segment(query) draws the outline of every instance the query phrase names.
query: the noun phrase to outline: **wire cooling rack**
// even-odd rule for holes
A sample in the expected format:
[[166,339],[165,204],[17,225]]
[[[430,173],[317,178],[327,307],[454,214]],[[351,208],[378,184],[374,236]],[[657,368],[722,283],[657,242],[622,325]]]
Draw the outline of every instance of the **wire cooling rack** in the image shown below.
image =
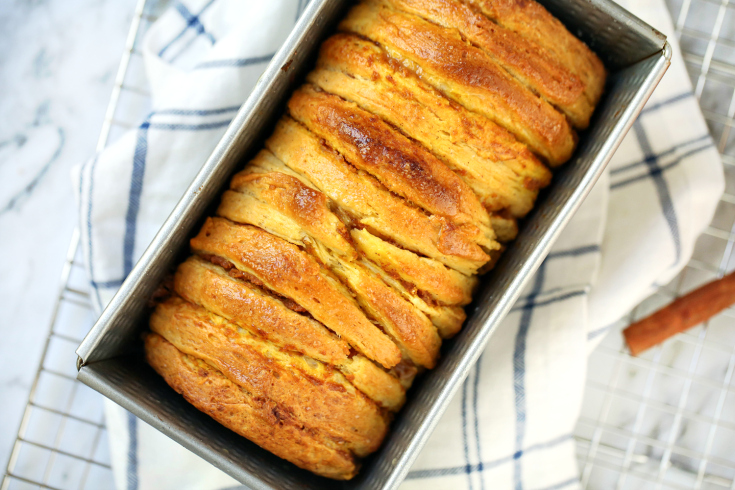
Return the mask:
[[[610,334],[591,355],[582,412],[575,432],[582,487],[592,489],[735,489],[735,384],[732,379],[735,366],[735,310],[729,309],[708,322],[674,338],[634,359],[626,352],[621,335]],[[731,130],[735,122],[735,4],[727,0],[667,0],[695,92],[724,163],[727,186],[713,221],[697,243],[692,260],[678,277],[636,308],[618,327],[649,314],[680,295],[735,269],[735,133]]]
[[[591,355],[582,413],[575,434],[582,487],[593,489],[735,489],[735,311],[730,309],[701,326],[674,338],[637,358],[627,355],[620,335],[610,334]],[[102,490],[114,487],[103,416],[102,396],[75,380],[75,350],[95,320],[79,247],[79,234],[75,231],[65,262],[49,335],[0,490],[42,489],[63,490],[79,489]],[[619,326],[643,316],[702,283],[735,269],[735,94],[735,4],[727,0],[666,0],[674,20],[692,83],[725,164],[727,187],[712,224],[699,240],[692,261],[675,280],[636,308]],[[136,9],[97,147],[101,149],[144,116],[150,106],[138,41],[166,6],[168,0],[139,0]]]

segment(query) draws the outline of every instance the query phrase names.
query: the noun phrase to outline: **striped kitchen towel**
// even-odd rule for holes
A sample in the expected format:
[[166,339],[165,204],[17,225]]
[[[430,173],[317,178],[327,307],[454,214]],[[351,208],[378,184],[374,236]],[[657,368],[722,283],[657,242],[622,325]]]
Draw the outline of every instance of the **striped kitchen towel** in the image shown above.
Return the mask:
[[[451,488],[548,490],[577,487],[578,475],[572,433],[581,405],[588,352],[620,317],[662,284],[672,279],[688,260],[697,237],[709,222],[724,186],[721,163],[699,109],[674,38],[673,65],[614,158],[612,164],[564,232],[470,374],[402,486],[407,489]],[[177,2],[155,23],[138,47],[144,54],[154,110],[139,126],[76,170],[84,251],[97,309],[104,308],[214,147],[269,60],[293,26],[308,0],[189,0]],[[109,401],[106,410],[116,488],[149,490],[240,488],[236,482]],[[663,0],[631,0],[625,6],[669,35],[673,31]]]

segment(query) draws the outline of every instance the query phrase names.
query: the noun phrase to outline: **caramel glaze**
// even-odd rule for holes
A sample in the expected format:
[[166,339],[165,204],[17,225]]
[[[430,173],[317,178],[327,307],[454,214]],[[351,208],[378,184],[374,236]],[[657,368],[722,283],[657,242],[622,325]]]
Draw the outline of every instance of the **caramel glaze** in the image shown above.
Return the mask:
[[374,44],[349,34],[337,34],[323,42],[315,71],[306,76],[308,81],[324,90],[356,103],[362,108],[381,117],[443,159],[475,192],[489,211],[509,210],[513,216],[522,217],[531,210],[539,189],[549,185],[551,173],[530,151],[511,134],[488,119],[445,97]]
[[491,239],[496,238],[489,226],[489,216],[472,190],[442,162],[427,151],[393,129],[381,119],[334,95],[316,91],[313,87],[307,85],[294,92],[288,105],[291,116],[304,125],[338,151],[353,165],[373,175],[389,190],[407,199],[432,214],[446,217],[456,224],[476,224]]
[[605,87],[606,71],[600,59],[590,50],[586,44],[572,35],[560,21],[554,17],[540,4],[531,0],[460,0],[464,3],[474,6],[486,16],[502,26],[515,32],[532,43],[534,50],[547,53],[562,64],[582,81],[586,98],[593,107],[598,103]]
[[382,0],[394,7],[418,16],[446,28],[455,29],[472,44],[481,49],[494,61],[532,91],[563,112],[577,128],[583,129],[587,127],[594,107],[585,97],[584,86],[578,77],[542,50],[535,49],[534,45],[516,33],[493,22],[482,14],[469,6],[452,0]]
[[236,225],[222,218],[208,218],[200,232],[189,244],[197,252],[221,256],[234,264],[237,268],[255,276],[270,289],[294,300],[306,309],[314,318],[342,337],[359,352],[389,369],[398,363],[401,357],[400,351],[390,339],[367,319],[357,304],[335,279],[311,257],[293,245],[255,227]]
[[569,159],[576,145],[576,135],[563,115],[558,112],[547,102],[535,95],[492,61],[485,53],[464,41],[458,32],[432,24],[413,15],[397,11],[375,2],[365,2],[354,7],[340,25],[340,29],[362,35],[385,47],[392,56],[414,65],[422,77],[445,94],[471,110],[481,113],[512,133],[553,166],[558,166]]

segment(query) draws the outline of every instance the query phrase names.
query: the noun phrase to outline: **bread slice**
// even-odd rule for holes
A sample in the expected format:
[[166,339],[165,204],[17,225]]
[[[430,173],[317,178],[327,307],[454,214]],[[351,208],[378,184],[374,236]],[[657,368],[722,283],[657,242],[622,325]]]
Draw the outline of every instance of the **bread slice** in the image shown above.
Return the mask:
[[575,127],[582,129],[587,128],[594,106],[585,96],[583,84],[577,76],[543,50],[535,49],[535,45],[516,33],[493,22],[479,11],[455,0],[382,0],[394,7],[421,17],[426,20],[449,29],[455,29],[468,41],[479,48],[491,59],[527,87],[566,115]]
[[[333,252],[315,236],[307,236],[294,230],[299,228],[297,222],[305,220],[308,216],[299,217],[300,210],[292,208],[287,211],[289,215],[282,214],[268,202],[261,202],[263,207],[262,212],[255,219],[264,230],[305,249],[345,284],[355,296],[358,302],[369,318],[380,326],[411,361],[418,365],[430,368],[434,367],[441,342],[435,328],[424,314],[402,298],[400,294],[381,280],[380,276],[372,273],[360,263],[354,260],[358,254],[353,250],[352,257]],[[229,191],[223,196],[223,201],[218,210],[218,214],[239,223],[253,224],[253,217],[246,211],[252,208],[247,199],[240,199],[241,194]],[[279,195],[284,200],[290,200],[285,192]],[[274,174],[255,174],[267,177]],[[299,186],[295,184],[294,190],[298,192]],[[283,180],[280,176],[272,180]]]
[[150,329],[164,338],[182,352],[203,360],[217,369],[231,381],[241,387],[254,399],[262,398],[273,402],[285,412],[290,413],[310,429],[341,443],[342,447],[358,456],[364,456],[377,449],[387,430],[387,419],[383,411],[350,383],[336,370],[320,362],[296,353],[283,351],[271,343],[254,336],[245,330],[202,308],[191,304],[177,297],[172,297],[159,305],[151,316]]
[[[485,250],[499,249],[499,242],[488,242],[476,226],[454,225],[443,217],[426,215],[390,193],[369,176],[358,172],[305,128],[290,118],[283,118],[276,126],[273,134],[266,142],[266,146],[280,162],[309,181],[338,205],[347,216],[353,219],[355,224],[375,231],[377,235],[389,237],[401,246],[435,259],[450,267],[468,275],[473,274],[490,259]],[[278,162],[270,161],[271,168],[278,170]]]
[[483,114],[512,133],[552,166],[557,166],[567,161],[575,149],[577,137],[564,116],[558,112],[548,103],[534,94],[493,61],[482,51],[464,40],[458,32],[428,22],[416,16],[393,9],[376,1],[362,2],[352,9],[340,24],[340,29],[362,35],[384,47],[390,55],[410,67],[441,92],[471,110]]
[[583,82],[585,95],[593,107],[598,103],[605,87],[606,71],[602,62],[584,43],[568,31],[566,27],[540,4],[535,1],[523,0],[460,0],[466,4],[472,5],[493,21],[502,26],[513,31],[533,43],[535,49],[544,52],[565,66]]
[[[333,205],[325,194],[306,185],[296,177],[280,172],[253,172],[248,167],[234,176],[231,182],[231,187],[236,193],[229,191],[225,192],[218,212],[234,221],[250,223],[263,228],[260,223],[267,219],[271,221],[278,220],[280,228],[288,228],[284,235],[297,236],[300,243],[307,235],[319,241],[335,253],[350,259],[354,259],[358,256],[350,241],[349,232],[344,224],[331,209]],[[254,165],[264,156],[256,156]]]
[[242,388],[231,381],[215,368],[198,358],[182,353],[160,335],[148,334],[145,339],[146,360],[170,386],[190,403],[223,425],[265,449],[299,467],[331,479],[348,480],[355,476],[359,467],[353,454],[322,434],[304,427],[300,420],[271,400],[253,398]]
[[379,329],[369,321],[344,286],[310,256],[295,246],[256,227],[238,225],[221,218],[208,218],[198,235],[191,240],[191,246],[196,252],[222,257],[244,273],[255,277],[269,289],[294,301],[305,309],[316,319],[346,340],[356,350],[387,368],[393,367],[400,361],[401,353],[393,342]]
[[388,56],[379,46],[351,34],[336,34],[323,43],[317,63],[317,68],[306,77],[308,81],[326,91],[337,95],[384,119],[409,137],[415,139],[440,158],[468,184],[489,211],[507,210],[517,217],[522,217],[531,209],[539,190],[550,183],[551,173],[527,147],[507,131],[482,115],[468,110],[461,105],[445,97],[415,74]]
[[315,90],[312,86],[306,85],[294,92],[288,104],[290,115],[305,126],[343,156],[351,165],[372,175],[389,190],[433,215],[441,216],[458,225],[473,225],[479,227],[490,242],[495,240],[488,214],[470,187],[436,157],[395,130],[378,117],[337,96]]
[[286,351],[297,352],[333,366],[340,370],[352,384],[381,406],[396,412],[405,403],[405,390],[399,380],[359,354],[351,352],[349,345],[312,318],[291,310],[278,298],[266,293],[251,283],[231,277],[225,269],[194,255],[179,266],[174,277],[174,291],[189,302],[200,306],[248,331],[253,334],[271,342]]
[[177,268],[174,278],[174,291],[188,301],[198,305],[280,346],[286,350],[299,352],[318,360],[335,365],[339,364],[349,359],[350,345],[313,319],[291,310],[278,298],[267,294],[249,282],[236,279],[228,274],[226,270],[199,257],[192,256]]

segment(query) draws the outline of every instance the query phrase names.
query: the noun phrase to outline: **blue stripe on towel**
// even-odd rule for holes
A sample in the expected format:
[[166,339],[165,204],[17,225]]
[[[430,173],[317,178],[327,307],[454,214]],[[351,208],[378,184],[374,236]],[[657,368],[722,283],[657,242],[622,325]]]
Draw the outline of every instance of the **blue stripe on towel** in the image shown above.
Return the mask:
[[97,288],[108,289],[113,288],[118,289],[122,284],[125,279],[113,279],[115,280],[101,281],[94,281],[96,280],[91,281],[94,287]]
[[[186,22],[184,29],[177,35],[166,45],[159,51],[158,56],[162,57],[167,50],[177,41],[186,34],[189,29],[197,23],[203,31],[204,28],[198,18],[213,4],[215,0],[210,0],[200,11],[196,16],[193,16],[184,5],[178,2],[177,6],[177,10],[182,16]],[[183,9],[183,11],[179,7],[180,5]],[[189,15],[188,16],[184,14],[185,12]],[[211,37],[212,43],[214,38]]]
[[181,14],[189,27],[193,28],[198,35],[204,35],[213,44],[217,41],[211,33],[207,32],[199,17],[203,12],[212,2],[211,0],[208,5],[206,5],[198,15],[193,15],[184,4],[179,2],[175,7],[177,11]]
[[528,302],[522,305],[516,305],[510,310],[511,312],[532,310],[537,307],[545,306],[568,299],[586,294],[587,288],[568,292],[560,296],[547,299],[540,301],[536,301],[536,295],[529,295],[529,299]]
[[228,106],[226,107],[207,109],[181,109],[173,108],[154,111],[149,118],[155,115],[169,115],[192,116],[205,116],[222,114],[232,112],[237,112],[240,108],[240,106]]
[[150,125],[150,115],[140,126],[138,130],[137,139],[133,160],[133,166],[131,178],[128,205],[125,221],[125,231],[123,247],[123,277],[127,277],[132,269],[136,236],[137,219],[139,211],[144,177],[147,153],[147,144],[148,132]]
[[714,147],[714,143],[711,141],[704,145],[686,152],[670,163],[659,167],[654,170],[649,169],[646,173],[627,179],[610,184],[610,190],[616,190],[636,182],[647,179],[655,173],[660,174],[680,164],[684,159]]
[[[86,228],[88,244],[88,253],[87,262],[90,272],[90,277],[94,279],[94,269],[93,254],[92,250],[93,246],[92,235],[92,219],[94,179],[94,171],[99,155],[98,153],[89,165],[89,180],[88,201],[86,221]],[[91,283],[94,291],[97,304],[98,311],[102,309],[102,303],[98,288],[96,287],[94,282]],[[83,188],[84,168],[81,169],[80,176],[80,191],[83,192]]]
[[232,120],[228,118],[228,120],[210,123],[190,124],[168,123],[149,123],[148,127],[151,129],[155,129],[175,131],[195,131],[216,129],[228,126]]
[[546,260],[567,257],[575,257],[592,253],[600,252],[600,246],[595,244],[592,245],[582,246],[567,250],[552,252],[547,256]]
[[687,92],[674,96],[670,98],[654,104],[648,105],[641,111],[641,115],[653,112],[666,106],[693,97],[693,92],[687,90]]
[[[493,460],[480,463],[476,465],[470,465],[469,471],[473,472],[492,469],[519,459],[522,455],[538,451],[552,448],[571,440],[573,435],[567,434],[542,443],[532,445],[521,451],[520,455],[517,453]],[[468,465],[442,468],[436,468],[421,470],[416,470],[409,472],[406,479],[416,479],[431,478],[441,476],[455,475],[468,472]]]
[[270,61],[276,53],[267,54],[267,55],[245,58],[209,60],[196,65],[194,69],[198,70],[205,69],[229,67],[243,67],[270,62]]
[[[132,269],[138,211],[140,204],[147,151],[147,140],[150,116],[139,128],[137,141],[133,159],[133,169],[131,180],[128,207],[126,214],[126,224],[123,247],[123,277],[127,277]],[[132,414],[127,412],[129,440],[127,459],[127,490],[138,490],[137,427],[137,418]]]
[[[673,146],[670,148],[661,152],[656,155],[659,159],[674,153],[680,149],[685,147],[711,138],[710,134],[709,133]],[[646,163],[645,159],[615,168],[610,171],[610,175],[616,175]]]
[[654,182],[665,218],[670,230],[675,247],[675,263],[678,263],[681,253],[681,242],[678,221],[676,213],[668,186],[661,171],[658,158],[654,153],[647,135],[639,119],[634,123],[633,128],[634,133],[645,156],[645,161],[649,168],[649,172]]

